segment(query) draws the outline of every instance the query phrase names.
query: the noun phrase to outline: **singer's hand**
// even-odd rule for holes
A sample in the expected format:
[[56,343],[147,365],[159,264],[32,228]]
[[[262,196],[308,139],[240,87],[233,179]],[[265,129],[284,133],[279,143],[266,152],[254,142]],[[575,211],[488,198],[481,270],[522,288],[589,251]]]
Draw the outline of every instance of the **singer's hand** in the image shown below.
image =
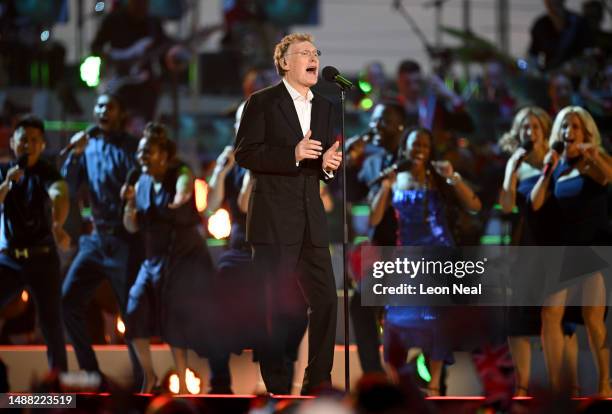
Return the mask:
[[452,177],[454,173],[454,169],[452,165],[449,161],[445,160],[440,160],[442,161],[431,161],[432,166],[438,174],[445,178],[450,178]]
[[550,149],[546,155],[545,156],[543,161],[547,175],[550,175],[549,171],[550,172],[554,171],[558,163],[560,155],[553,149]]
[[340,144],[337,140],[323,155],[322,165],[323,169],[329,172],[334,171],[338,169],[342,161],[342,152],[338,152],[337,150]]
[[70,141],[70,145],[72,149],[73,154],[77,155],[81,155],[84,151],[89,137],[85,131],[80,131],[73,135]]
[[296,145],[295,150],[295,158],[298,163],[305,159],[316,159],[320,156],[323,149],[320,141],[315,140],[311,139],[312,131],[308,129],[308,131],[302,140]]
[[133,202],[135,199],[135,187],[126,183],[122,187],[120,191],[120,199],[126,202]]
[[5,180],[5,182],[17,182],[23,177],[24,171],[25,170],[18,168],[20,167],[16,165],[14,166],[8,170]]
[[216,161],[216,168],[220,168],[220,171],[226,172],[230,170],[234,166],[235,162],[234,149],[232,146],[226,146],[222,152],[218,157]]
[[381,186],[384,188],[390,189],[395,184],[397,177],[397,171],[392,171],[392,172],[388,174],[386,178],[384,178],[381,182]]
[[507,165],[510,170],[510,171],[514,172],[517,168],[521,161],[525,156],[527,152],[525,148],[519,147],[512,155],[509,159]]
[[597,148],[597,147],[590,143],[581,143],[583,144],[578,144],[578,148],[582,155],[586,160],[591,161],[595,159],[595,158],[599,156],[599,152]]

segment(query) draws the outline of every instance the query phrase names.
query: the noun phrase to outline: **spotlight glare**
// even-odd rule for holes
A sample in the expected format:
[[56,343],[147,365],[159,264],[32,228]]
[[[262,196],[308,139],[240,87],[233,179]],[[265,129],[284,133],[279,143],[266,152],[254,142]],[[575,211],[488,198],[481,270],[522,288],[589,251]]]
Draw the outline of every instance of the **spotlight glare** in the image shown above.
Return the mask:
[[231,231],[231,223],[228,211],[224,209],[218,209],[208,220],[208,230],[210,234],[217,239],[221,239],[225,238],[229,236]]
[[83,62],[80,66],[80,76],[82,81],[86,83],[90,87],[95,87],[99,85],[100,81],[100,76],[101,58],[97,56],[88,56]]

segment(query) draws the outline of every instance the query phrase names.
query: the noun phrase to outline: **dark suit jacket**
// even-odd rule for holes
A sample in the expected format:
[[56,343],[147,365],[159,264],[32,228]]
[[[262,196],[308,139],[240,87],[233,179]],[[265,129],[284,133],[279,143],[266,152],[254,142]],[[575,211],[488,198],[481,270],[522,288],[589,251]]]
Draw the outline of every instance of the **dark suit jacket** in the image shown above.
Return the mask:
[[[295,147],[303,136],[295,106],[284,84],[281,82],[276,85],[254,93],[246,103],[236,138],[235,155],[237,163],[252,172],[255,182],[250,198],[247,219],[247,241],[256,244],[280,244],[287,245],[301,243],[307,225],[313,246],[328,247],[328,231],[326,218],[319,192],[319,179],[327,179],[322,170],[322,156],[315,160],[303,160],[298,167],[295,161]],[[312,138],[322,142],[324,151],[333,144],[332,103],[315,93],[312,103],[311,122]]]

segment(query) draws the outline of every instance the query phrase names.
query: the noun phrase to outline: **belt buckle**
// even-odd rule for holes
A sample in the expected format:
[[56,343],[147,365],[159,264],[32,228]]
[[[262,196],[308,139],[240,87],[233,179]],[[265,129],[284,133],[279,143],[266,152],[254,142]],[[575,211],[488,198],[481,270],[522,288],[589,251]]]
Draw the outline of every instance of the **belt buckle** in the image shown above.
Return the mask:
[[16,259],[25,258],[23,259],[28,259],[29,257],[29,249],[27,248],[23,248],[25,249],[14,249],[14,254]]

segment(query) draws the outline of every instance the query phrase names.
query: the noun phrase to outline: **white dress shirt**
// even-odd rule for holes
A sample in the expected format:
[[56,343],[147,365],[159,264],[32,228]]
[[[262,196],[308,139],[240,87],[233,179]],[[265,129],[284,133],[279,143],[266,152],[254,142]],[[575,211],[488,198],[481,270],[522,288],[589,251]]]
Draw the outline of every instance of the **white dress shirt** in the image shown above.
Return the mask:
[[[294,105],[299,121],[303,136],[305,136],[310,128],[311,119],[313,92],[309,89],[305,97],[299,93],[296,89],[291,86],[287,80],[284,77],[282,80],[290,95],[293,101]],[[324,173],[330,178],[333,178],[333,173],[328,172],[323,169]],[[299,166],[299,162],[296,162],[296,166]]]

